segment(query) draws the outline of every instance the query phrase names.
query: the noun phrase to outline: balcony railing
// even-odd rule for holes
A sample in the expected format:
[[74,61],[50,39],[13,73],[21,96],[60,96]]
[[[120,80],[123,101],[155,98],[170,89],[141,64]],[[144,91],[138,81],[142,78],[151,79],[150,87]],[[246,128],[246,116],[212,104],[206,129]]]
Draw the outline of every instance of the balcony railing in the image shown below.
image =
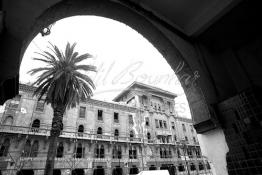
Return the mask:
[[[129,135],[124,135],[116,136],[112,133],[99,134],[92,132],[73,132],[73,129],[72,131],[63,130],[61,133],[60,137],[69,138],[85,139],[96,140],[114,141],[123,142],[142,142],[142,139],[140,138],[135,138],[137,137],[130,138]],[[37,127],[14,126],[12,125],[0,125],[0,132],[13,133],[19,134],[23,134],[38,135],[49,136],[50,134],[50,126],[42,127],[37,128]]]
[[5,125],[0,125],[0,132],[17,133],[24,134],[41,135],[48,135],[50,134],[49,129],[45,128],[41,128],[27,127],[21,126]]

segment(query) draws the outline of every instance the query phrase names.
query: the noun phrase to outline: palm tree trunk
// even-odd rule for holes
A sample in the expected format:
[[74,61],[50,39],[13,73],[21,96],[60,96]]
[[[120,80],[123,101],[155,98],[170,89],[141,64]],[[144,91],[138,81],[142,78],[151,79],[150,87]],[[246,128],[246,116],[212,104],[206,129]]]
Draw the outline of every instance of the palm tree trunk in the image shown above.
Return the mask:
[[65,113],[65,106],[63,105],[55,105],[57,106],[53,107],[54,111],[54,114],[52,122],[52,126],[49,139],[48,138],[49,144],[49,145],[46,162],[44,175],[53,175],[54,163],[57,148],[58,138],[61,132],[63,124],[62,122],[64,111]]

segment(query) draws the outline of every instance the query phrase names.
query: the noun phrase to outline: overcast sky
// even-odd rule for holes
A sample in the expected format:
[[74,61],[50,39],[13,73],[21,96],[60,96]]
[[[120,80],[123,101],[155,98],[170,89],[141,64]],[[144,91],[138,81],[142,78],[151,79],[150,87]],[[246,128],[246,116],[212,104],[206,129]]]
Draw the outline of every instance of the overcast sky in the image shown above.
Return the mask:
[[56,22],[54,26],[52,27],[50,35],[43,37],[40,34],[36,36],[27,49],[23,58],[20,69],[20,82],[25,83],[33,82],[35,78],[26,73],[33,68],[41,66],[42,63],[31,59],[38,55],[34,52],[40,52],[47,49],[48,41],[58,46],[64,50],[65,46],[67,42],[73,43],[77,42],[76,49],[80,54],[89,53],[95,57],[86,61],[87,64],[92,64],[97,66],[98,72],[89,74],[94,80],[96,87],[93,98],[101,100],[110,101],[125,88],[130,85],[133,81],[137,81],[164,89],[177,94],[176,103],[176,108],[180,116],[183,117],[191,118],[186,98],[183,90],[173,71],[158,50],[140,34],[131,28],[124,24],[107,18],[92,16],[78,16],[74,17],[68,18]]

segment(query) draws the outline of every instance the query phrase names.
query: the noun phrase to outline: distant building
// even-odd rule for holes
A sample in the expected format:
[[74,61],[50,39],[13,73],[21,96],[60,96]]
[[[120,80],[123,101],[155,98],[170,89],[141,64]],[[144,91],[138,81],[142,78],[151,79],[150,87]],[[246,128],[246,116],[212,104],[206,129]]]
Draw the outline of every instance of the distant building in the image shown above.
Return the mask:
[[[178,117],[174,109],[174,101],[176,95],[167,91],[140,83],[135,82],[119,94],[114,100],[116,102],[107,102],[91,99],[87,101],[82,101],[76,108],[68,110],[64,116],[63,121],[63,130],[60,137],[56,155],[54,175],[66,174],[89,175],[117,175],[136,174],[142,170],[168,169],[171,175],[178,174],[211,174],[210,166],[207,159],[201,155],[201,151],[198,142],[195,130],[190,119],[182,118]],[[6,102],[5,110],[0,117],[0,171],[1,175],[10,174],[43,175],[45,166],[46,156],[48,148],[48,137],[50,133],[51,122],[53,115],[53,111],[50,105],[46,105],[43,101],[38,101],[33,95],[34,87],[20,83],[20,91],[19,96]]]

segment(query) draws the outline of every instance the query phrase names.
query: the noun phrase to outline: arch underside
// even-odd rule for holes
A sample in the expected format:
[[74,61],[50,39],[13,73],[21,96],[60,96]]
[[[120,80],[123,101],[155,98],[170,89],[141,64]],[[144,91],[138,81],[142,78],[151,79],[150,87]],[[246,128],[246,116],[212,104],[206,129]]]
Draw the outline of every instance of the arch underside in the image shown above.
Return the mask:
[[183,88],[187,98],[191,112],[192,117],[195,126],[198,132],[204,132],[208,130],[216,128],[216,121],[209,111],[212,107],[207,105],[203,92],[198,82],[201,77],[196,70],[194,73],[187,61],[183,56],[180,51],[158,27],[158,26],[144,16],[122,5],[106,1],[77,1],[69,0],[67,1],[60,2],[45,10],[38,18],[33,25],[33,27],[28,36],[24,41],[20,59],[21,59],[26,48],[35,36],[46,27],[55,22],[61,19],[68,17],[80,15],[94,15],[109,18],[124,23],[140,33],[155,46],[158,51],[160,52],[170,65],[176,74]]

